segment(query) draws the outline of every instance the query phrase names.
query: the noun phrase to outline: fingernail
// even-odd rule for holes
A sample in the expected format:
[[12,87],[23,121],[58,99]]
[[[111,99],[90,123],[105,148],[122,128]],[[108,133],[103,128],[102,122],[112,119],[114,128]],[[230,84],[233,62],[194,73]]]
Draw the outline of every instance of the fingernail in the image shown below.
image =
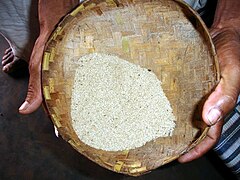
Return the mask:
[[20,106],[19,111],[22,111],[28,108],[30,104],[26,101]]
[[221,118],[221,111],[220,110],[216,108],[212,108],[209,112],[207,116],[208,122],[209,120],[210,125],[213,125],[217,123]]

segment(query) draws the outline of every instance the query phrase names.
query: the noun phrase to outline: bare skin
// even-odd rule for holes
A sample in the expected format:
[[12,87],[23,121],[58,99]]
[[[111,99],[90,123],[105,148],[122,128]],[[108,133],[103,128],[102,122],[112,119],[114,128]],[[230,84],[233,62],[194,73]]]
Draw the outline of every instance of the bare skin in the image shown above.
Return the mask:
[[35,43],[31,56],[29,64],[30,77],[27,96],[24,102],[19,109],[20,114],[27,114],[31,113],[37,109],[41,105],[42,101],[41,82],[41,63],[44,49],[47,41],[51,33],[61,18],[74,8],[78,4],[78,0],[52,0],[50,1],[46,0],[39,0],[39,16],[40,30],[40,34],[38,38]]
[[240,1],[230,0],[219,0],[215,16],[214,23],[210,31],[213,41],[215,45],[219,61],[220,68],[221,72],[221,78],[220,82],[213,93],[209,97],[205,103],[203,108],[202,117],[205,123],[209,125],[210,129],[208,133],[206,138],[198,145],[193,149],[184,155],[179,158],[179,162],[188,162],[198,158],[210,150],[217,142],[221,134],[221,130],[223,125],[223,118],[234,106],[237,100],[238,96],[240,92],[240,50],[240,19],[239,21],[240,13],[239,9],[240,7]]
[[20,59],[18,57],[14,56],[14,54],[11,48],[9,47],[4,53],[4,55],[2,59],[2,65],[3,69],[2,70],[7,73],[8,73],[12,70],[14,66]]

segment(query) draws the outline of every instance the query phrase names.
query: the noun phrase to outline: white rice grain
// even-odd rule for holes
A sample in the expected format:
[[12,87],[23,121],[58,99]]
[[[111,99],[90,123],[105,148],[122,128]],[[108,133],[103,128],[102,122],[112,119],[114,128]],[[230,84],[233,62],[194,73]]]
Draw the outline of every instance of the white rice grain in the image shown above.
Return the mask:
[[79,61],[79,66],[76,71],[72,93],[71,111],[72,121],[72,125],[80,140],[92,147],[108,151],[115,151],[132,149],[143,146],[146,143],[159,137],[171,136],[175,126],[175,119],[170,104],[161,87],[161,83],[153,72],[150,72],[146,69],[115,56],[103,54],[93,53],[80,58]]

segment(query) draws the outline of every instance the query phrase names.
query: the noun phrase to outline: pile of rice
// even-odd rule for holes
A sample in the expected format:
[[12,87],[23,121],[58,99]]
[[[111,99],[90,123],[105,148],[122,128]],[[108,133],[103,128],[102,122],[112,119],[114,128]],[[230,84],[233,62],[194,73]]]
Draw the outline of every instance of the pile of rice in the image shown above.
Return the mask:
[[71,110],[72,124],[75,131],[81,141],[94,148],[109,151],[115,151],[133,149],[142,146],[148,142],[157,138],[162,137],[171,136],[175,126],[175,119],[170,104],[161,87],[161,83],[153,72],[115,56],[103,54],[93,53],[80,58],[79,61],[79,66],[76,71],[72,93]]

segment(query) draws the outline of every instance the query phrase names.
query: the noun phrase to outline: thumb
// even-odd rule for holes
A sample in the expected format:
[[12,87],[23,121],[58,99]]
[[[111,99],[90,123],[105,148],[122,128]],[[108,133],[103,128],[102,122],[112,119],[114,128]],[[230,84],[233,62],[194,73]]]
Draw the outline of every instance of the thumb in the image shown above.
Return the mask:
[[237,93],[234,93],[231,88],[227,88],[232,86],[228,86],[224,81],[222,78],[220,82],[213,93],[209,96],[204,105],[203,108],[202,116],[205,123],[210,126],[215,124],[225,116],[226,116],[229,111],[233,108],[236,102],[237,98]]
[[28,91],[27,96],[24,103],[23,103],[19,109],[19,113],[24,114],[29,114],[36,110],[41,105],[42,101],[42,97],[41,80],[41,67],[43,53],[45,40],[44,42],[41,37],[41,35],[36,42],[34,47],[32,53],[29,64],[30,79],[29,80]]
[[26,96],[25,102],[21,105],[19,109],[19,113],[24,114],[29,114],[33,112],[38,109],[42,102],[41,84],[42,83],[40,83],[36,81],[31,80],[31,77],[30,79],[28,89],[27,98]]

